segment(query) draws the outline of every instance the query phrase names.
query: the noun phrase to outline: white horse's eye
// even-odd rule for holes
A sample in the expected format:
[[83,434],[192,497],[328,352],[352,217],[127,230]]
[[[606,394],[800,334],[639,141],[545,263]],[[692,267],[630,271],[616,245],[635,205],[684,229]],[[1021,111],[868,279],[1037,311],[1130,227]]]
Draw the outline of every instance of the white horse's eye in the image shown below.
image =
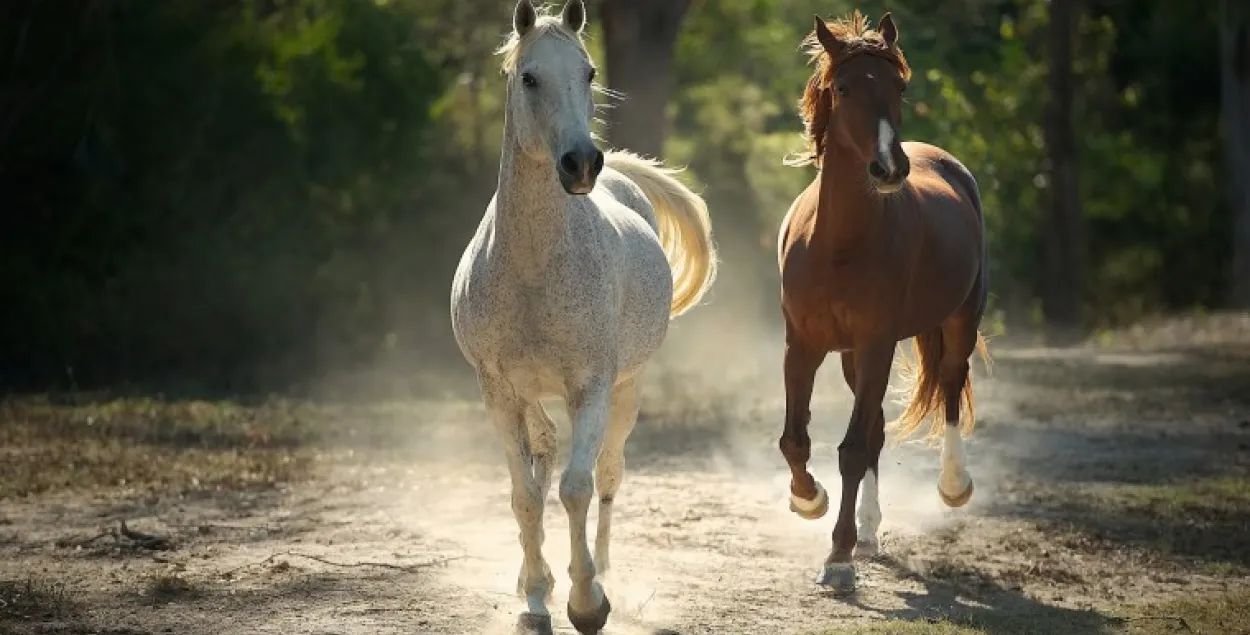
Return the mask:
[[593,82],[597,75],[597,69],[593,67],[589,69],[588,76],[588,81]]
[[523,85],[531,88],[537,86],[538,83],[536,79],[532,74],[528,73],[523,73],[521,77]]

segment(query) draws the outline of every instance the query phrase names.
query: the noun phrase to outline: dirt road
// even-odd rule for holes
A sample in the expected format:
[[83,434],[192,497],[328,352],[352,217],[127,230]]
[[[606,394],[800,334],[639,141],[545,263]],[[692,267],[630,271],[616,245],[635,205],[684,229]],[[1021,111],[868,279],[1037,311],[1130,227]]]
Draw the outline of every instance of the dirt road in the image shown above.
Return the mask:
[[[936,497],[937,451],[911,446],[887,448],[881,478],[883,554],[859,565],[860,591],[851,600],[829,597],[810,581],[828,549],[835,509],[821,521],[802,521],[786,509],[787,473],[775,446],[782,412],[779,377],[763,344],[759,365],[707,390],[684,379],[680,370],[654,373],[646,394],[646,414],[628,448],[628,473],[618,498],[609,593],[615,610],[606,632],[626,635],[668,629],[685,635],[810,632],[897,620],[977,620],[1004,613],[1028,615],[1072,633],[1104,632],[1124,606],[1218,590],[1246,589],[1250,558],[1250,352],[1250,327],[1234,320],[1232,337],[1148,341],[1145,346],[1062,350],[999,346],[993,378],[978,378],[979,426],[968,450],[977,494],[966,509],[946,510]],[[2,418],[5,495],[0,502],[0,632],[152,634],[333,633],[508,633],[521,606],[513,594],[520,560],[507,480],[493,435],[473,400],[366,406],[245,408],[203,405],[165,413],[162,405],[9,405]],[[848,392],[826,367],[813,409],[814,471],[833,492],[839,487],[834,452],[849,412]],[[563,611],[568,555],[567,524],[554,489],[547,508],[547,555],[559,584],[552,610],[558,632],[571,632]],[[119,535],[118,521],[139,534]]]

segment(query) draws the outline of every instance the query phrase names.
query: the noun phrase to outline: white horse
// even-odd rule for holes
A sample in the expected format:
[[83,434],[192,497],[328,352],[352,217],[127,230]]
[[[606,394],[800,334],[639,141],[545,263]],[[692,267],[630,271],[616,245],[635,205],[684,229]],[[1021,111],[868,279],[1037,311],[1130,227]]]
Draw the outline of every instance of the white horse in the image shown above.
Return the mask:
[[[549,397],[564,398],[572,425],[572,448],[558,491],[569,518],[571,545],[569,619],[581,634],[599,632],[611,609],[596,575],[608,570],[612,504],[622,479],[624,446],[638,415],[638,372],[663,343],[669,321],[700,301],[713,282],[717,262],[705,203],[655,162],[622,152],[600,153],[591,138],[595,69],[580,36],[586,16],[582,0],[569,0],[558,18],[539,14],[529,0],[520,0],[515,7],[512,36],[500,50],[507,79],[507,101],[498,188],[461,260],[451,290],[452,326],[461,351],[477,372],[484,401],[503,443],[512,484],[512,503],[524,556],[517,589],[528,605],[518,624],[527,631],[551,632],[551,618],[546,607],[555,581],[542,554],[544,501],[550,485],[555,446],[554,423],[538,400]],[[597,486],[600,507],[593,562],[586,534],[587,513]]]

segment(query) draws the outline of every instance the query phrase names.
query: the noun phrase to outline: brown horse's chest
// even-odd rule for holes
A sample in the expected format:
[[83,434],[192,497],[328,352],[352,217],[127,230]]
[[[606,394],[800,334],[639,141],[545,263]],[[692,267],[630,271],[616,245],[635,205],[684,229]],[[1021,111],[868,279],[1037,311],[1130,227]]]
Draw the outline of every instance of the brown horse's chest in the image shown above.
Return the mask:
[[783,281],[783,305],[789,326],[798,337],[812,346],[832,351],[851,350],[857,340],[862,340],[886,325],[888,316],[895,312],[881,302],[886,298],[881,294],[872,292],[872,288],[881,289],[880,273],[863,271],[849,263],[826,268],[820,277],[812,276],[810,272]]

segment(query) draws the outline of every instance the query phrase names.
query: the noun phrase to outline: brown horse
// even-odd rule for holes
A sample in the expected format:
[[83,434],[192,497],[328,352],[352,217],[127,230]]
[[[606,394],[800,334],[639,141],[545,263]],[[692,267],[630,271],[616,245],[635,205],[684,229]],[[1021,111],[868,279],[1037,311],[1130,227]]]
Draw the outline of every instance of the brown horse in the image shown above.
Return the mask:
[[[910,77],[910,69],[897,43],[898,29],[887,12],[874,32],[859,12],[830,24],[816,16],[814,31],[804,40],[816,65],[801,102],[810,152],[797,164],[816,164],[821,172],[792,204],[780,231],[779,252],[786,337],[784,364],[787,415],[779,446],[792,472],[791,509],[806,519],[820,518],[829,508],[828,494],[806,469],[810,457],[809,408],[815,374],[829,352],[840,351],[843,375],[855,398],[847,432],[837,451],[843,488],[831,551],[816,581],[844,593],[854,589],[853,549],[863,556],[875,551],[880,514],[877,492],[878,460],[886,437],[882,406],[897,342],[912,337],[919,364],[909,405],[893,427],[905,438],[944,406],[945,422],[935,417],[930,436],[943,439],[938,493],[947,506],[960,507],[970,499],[974,487],[965,465],[962,433],[971,433],[974,419],[968,360],[977,350],[988,361],[979,326],[987,302],[987,266],[983,220],[976,180],[958,160],[937,146],[899,140],[903,92]],[[853,516],[861,481],[864,489],[858,531]]]

